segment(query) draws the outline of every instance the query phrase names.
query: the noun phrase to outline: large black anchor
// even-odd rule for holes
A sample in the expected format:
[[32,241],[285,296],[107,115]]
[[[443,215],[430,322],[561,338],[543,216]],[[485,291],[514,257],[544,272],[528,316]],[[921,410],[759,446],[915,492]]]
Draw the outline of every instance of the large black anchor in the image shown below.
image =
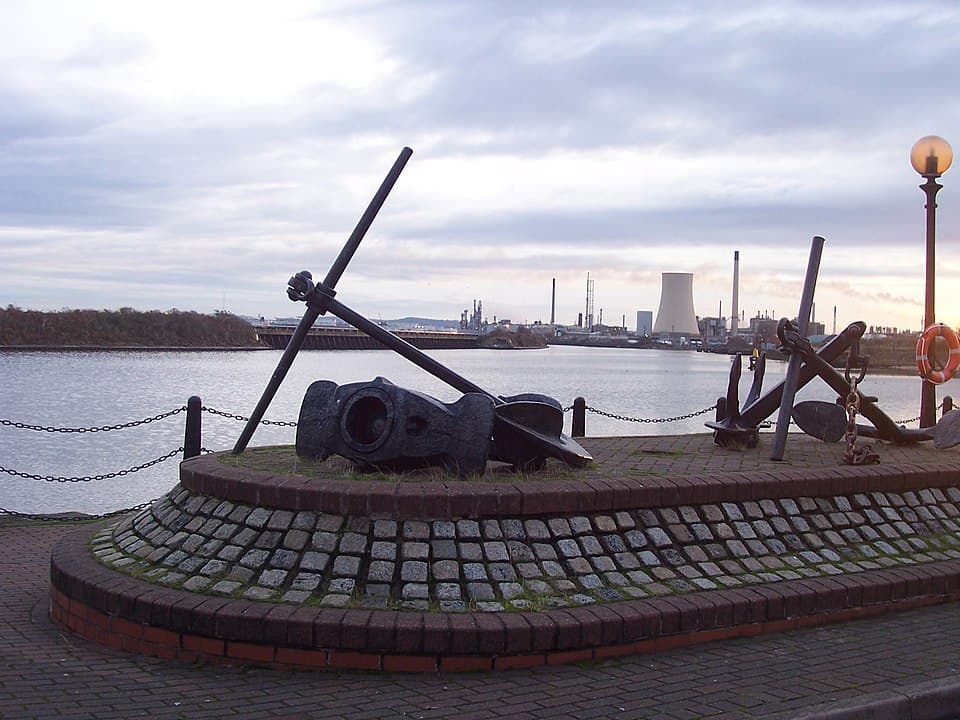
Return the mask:
[[[851,372],[857,368],[860,372],[856,382],[862,381],[869,358],[860,355],[859,346],[860,333],[854,338],[843,375],[837,371],[832,364],[812,350],[808,341],[800,336],[796,328],[788,321],[782,320],[778,330],[778,335],[786,348],[801,355],[805,363],[838,394],[838,402],[806,401],[794,406],[792,416],[796,423],[805,433],[827,442],[838,442],[847,432],[847,420],[845,408],[839,404],[851,392]],[[858,410],[872,425],[856,424],[857,436],[878,439],[900,445],[933,440],[936,447],[942,449],[960,444],[960,414],[947,413],[936,426],[918,429],[908,428],[898,424],[876,405],[879,398],[865,395],[856,389],[859,401]]]
[[335,286],[412,153],[406,146],[402,151],[356,227],[339,254],[323,282],[315,283],[309,271],[301,271],[289,280],[287,294],[291,300],[304,302],[307,309],[291,338],[258,404],[237,441],[233,453],[242,453],[285,376],[305,337],[318,316],[329,312],[383,344],[462,393],[478,393],[490,399],[494,406],[493,432],[490,441],[490,458],[508,463],[520,470],[541,469],[548,457],[556,458],[576,467],[586,466],[593,458],[574,440],[562,433],[563,411],[559,402],[544,395],[528,394],[506,397],[496,396],[456,373],[397,336],[346,306],[335,298]]
[[[704,424],[715,430],[714,439],[717,444],[753,447],[757,445],[759,426],[780,406],[786,381],[781,381],[764,395],[759,396],[765,368],[765,355],[761,354],[754,369],[754,379],[742,410],[738,402],[738,385],[741,374],[741,356],[735,356],[731,368],[726,395],[719,407],[716,420]],[[867,327],[863,322],[855,322],[813,354],[819,358],[828,366],[848,349],[855,338],[861,337]],[[798,389],[804,386],[819,374],[809,362],[799,368]]]
[[[742,372],[742,356],[738,353],[732,360],[726,397],[718,399],[716,420],[705,422],[706,426],[714,429],[714,439],[716,444],[729,447],[743,447],[753,448],[757,446],[759,439],[758,427],[743,420],[739,402],[739,382]],[[760,395],[766,363],[766,353],[760,353],[755,362],[752,363],[753,380],[745,402],[745,407],[749,407],[756,402]]]

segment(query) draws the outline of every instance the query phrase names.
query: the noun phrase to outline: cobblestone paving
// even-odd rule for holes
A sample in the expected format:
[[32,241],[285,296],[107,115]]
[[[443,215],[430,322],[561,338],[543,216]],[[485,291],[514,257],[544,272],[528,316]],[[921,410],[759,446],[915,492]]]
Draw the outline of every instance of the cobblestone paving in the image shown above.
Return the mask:
[[433,609],[455,612],[548,609],[840,574],[960,557],[960,490],[935,488],[901,493],[866,493],[828,498],[800,498],[653,509],[588,516],[442,521],[398,521],[257,508],[199,495],[178,487],[150,508],[96,535],[91,543],[95,557],[108,566],[158,584],[195,592],[265,601],[338,607]]
[[[53,543],[72,528],[64,526],[34,526],[0,530],[0,575],[3,579],[3,601],[0,605],[0,717],[8,719],[43,718],[225,718],[424,718],[548,718],[552,720],[591,718],[701,718],[822,717],[831,711],[862,709],[845,717],[878,717],[862,711],[883,700],[903,700],[925,688],[956,689],[960,654],[960,603],[867,620],[782,634],[735,640],[579,667],[565,666],[472,675],[409,676],[324,672],[287,672],[219,666],[192,666],[111,651],[66,634],[47,619],[49,555]],[[940,701],[937,713],[913,714],[915,718],[947,716],[953,708]]]

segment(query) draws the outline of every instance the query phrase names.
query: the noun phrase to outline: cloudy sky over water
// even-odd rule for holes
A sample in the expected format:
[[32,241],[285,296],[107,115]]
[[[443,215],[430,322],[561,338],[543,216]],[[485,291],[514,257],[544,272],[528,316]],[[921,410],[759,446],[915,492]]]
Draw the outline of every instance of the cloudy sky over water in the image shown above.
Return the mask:
[[[595,280],[595,308],[609,325],[658,307],[661,271],[693,272],[697,314],[730,313],[733,250],[741,251],[741,309],[778,316],[796,314],[812,236],[827,238],[817,290],[817,320],[855,321],[919,329],[923,315],[924,199],[907,155],[920,136],[940,134],[960,150],[960,99],[954,75],[960,66],[960,11],[956,2],[421,2],[348,0],[343,2],[65,2],[0,0],[0,304],[34,308],[225,309],[245,315],[297,316],[303,311],[285,298],[286,279],[301,268],[322,277],[399,152],[407,144],[415,153],[338,287],[341,300],[373,318],[412,315],[455,318],[477,297],[491,317],[549,321],[551,277],[558,279],[557,321],[573,323],[584,306],[586,273]],[[960,169],[942,179],[938,216],[937,319],[960,325]]]

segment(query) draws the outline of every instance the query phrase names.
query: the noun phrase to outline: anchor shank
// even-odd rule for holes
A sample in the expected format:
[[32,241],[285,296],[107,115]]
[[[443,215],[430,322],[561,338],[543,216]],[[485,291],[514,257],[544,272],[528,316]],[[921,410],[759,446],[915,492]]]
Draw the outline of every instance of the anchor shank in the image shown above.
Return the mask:
[[498,405],[504,404],[503,400],[473,383],[435,360],[411,344],[356,312],[334,298],[324,297],[323,302],[327,311],[390,348],[411,362],[462,393],[478,393],[488,396]]
[[[233,449],[233,454],[239,454],[244,451],[298,353],[307,334],[323,310],[308,307],[296,329],[288,342],[283,354],[255,408],[243,429]],[[332,291],[386,199],[412,153],[412,149],[404,147],[331,267],[323,284]]]
[[[788,364],[777,422],[773,446],[770,457],[774,461],[783,460],[791,412],[798,387],[802,358],[796,353],[792,353]],[[816,235],[813,239],[801,296],[801,301],[798,316],[798,329],[801,336],[806,338],[822,251],[825,239]]]

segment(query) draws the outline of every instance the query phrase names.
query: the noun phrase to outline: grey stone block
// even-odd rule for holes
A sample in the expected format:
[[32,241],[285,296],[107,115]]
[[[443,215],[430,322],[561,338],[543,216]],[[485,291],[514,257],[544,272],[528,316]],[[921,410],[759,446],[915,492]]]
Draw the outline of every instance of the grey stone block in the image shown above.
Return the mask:
[[550,532],[548,527],[542,520],[534,519],[529,519],[524,522],[524,526],[527,537],[531,540],[550,540]]
[[481,521],[481,532],[484,539],[489,540],[498,540],[503,538],[503,533],[499,521],[492,519],[486,519]]
[[334,533],[326,531],[319,531],[314,533],[311,540],[311,544],[314,549],[329,553],[335,551],[337,544],[337,537]]
[[310,541],[310,534],[304,530],[292,529],[285,534],[283,541],[283,546],[292,550],[302,550]]
[[429,596],[429,589],[428,585],[421,583],[408,583],[403,585],[401,595],[404,600],[426,600]]
[[209,577],[194,576],[188,578],[182,585],[183,589],[192,592],[201,592],[207,589],[211,585],[212,581]]
[[426,560],[429,556],[430,545],[426,542],[416,542],[404,541],[402,545],[402,555],[404,559]]
[[277,588],[282,585],[288,574],[287,570],[277,569],[270,569],[262,572],[257,581],[259,585],[271,588]]
[[430,547],[433,558],[440,560],[457,558],[457,545],[455,540],[441,539],[431,540]]
[[340,577],[356,577],[359,570],[360,562],[360,558],[355,556],[341,555],[334,560],[333,569],[333,575]]
[[245,523],[250,527],[260,530],[266,527],[272,513],[268,508],[257,507],[250,512],[245,519]]
[[427,522],[408,520],[403,523],[403,537],[408,540],[429,540],[430,536],[430,526]]
[[517,578],[516,572],[511,564],[507,563],[491,563],[487,568],[490,579],[497,581],[515,581]]
[[332,593],[349,595],[353,593],[356,585],[354,578],[337,578],[330,581],[328,590]]
[[464,578],[469,581],[474,581],[485,580],[488,578],[486,568],[486,566],[481,563],[465,563],[462,567]]
[[201,575],[209,577],[213,577],[225,573],[229,566],[227,563],[221,560],[209,560],[200,570]]
[[339,548],[341,553],[353,554],[357,555],[361,554],[366,550],[367,542],[367,537],[358,533],[349,532],[344,534],[340,541]]
[[418,561],[404,561],[401,567],[401,579],[405,582],[426,583],[428,575],[428,567],[426,562]]
[[392,520],[379,519],[374,521],[374,537],[380,539],[385,539],[396,538],[398,526],[396,521]]
[[342,516],[330,514],[319,514],[317,518],[317,530],[333,533],[337,533],[342,527],[344,523],[344,519]]
[[462,540],[478,540],[481,538],[480,527],[478,521],[466,519],[461,519],[456,522],[458,538]]
[[432,525],[433,537],[441,539],[452,539],[456,537],[456,526],[454,522],[450,521],[434,521]]
[[270,565],[277,568],[290,569],[295,566],[299,557],[298,553],[291,550],[281,549],[277,549],[270,558]]
[[291,589],[296,590],[308,591],[312,592],[318,588],[322,580],[322,576],[315,573],[307,573],[301,572],[296,576],[291,584]]
[[300,511],[295,516],[291,526],[294,529],[304,531],[311,532],[315,529],[317,520],[316,512],[308,511]]
[[326,553],[322,553],[310,551],[303,554],[300,564],[300,569],[306,571],[312,571],[321,573],[326,569],[330,556]]
[[259,549],[251,549],[240,559],[240,565],[248,568],[255,569],[261,568],[265,565],[270,554],[267,550]]
[[395,562],[380,560],[375,560],[370,563],[368,571],[368,582],[377,583],[392,583],[395,569]]
[[433,563],[432,568],[433,579],[439,581],[459,580],[460,568],[459,563],[453,560],[442,560]]
[[471,600],[478,601],[493,600],[495,596],[493,588],[490,584],[486,583],[471,582],[467,584],[467,593]]
[[394,561],[397,557],[397,543],[390,541],[376,541],[372,543],[371,552],[372,559],[381,560]]

